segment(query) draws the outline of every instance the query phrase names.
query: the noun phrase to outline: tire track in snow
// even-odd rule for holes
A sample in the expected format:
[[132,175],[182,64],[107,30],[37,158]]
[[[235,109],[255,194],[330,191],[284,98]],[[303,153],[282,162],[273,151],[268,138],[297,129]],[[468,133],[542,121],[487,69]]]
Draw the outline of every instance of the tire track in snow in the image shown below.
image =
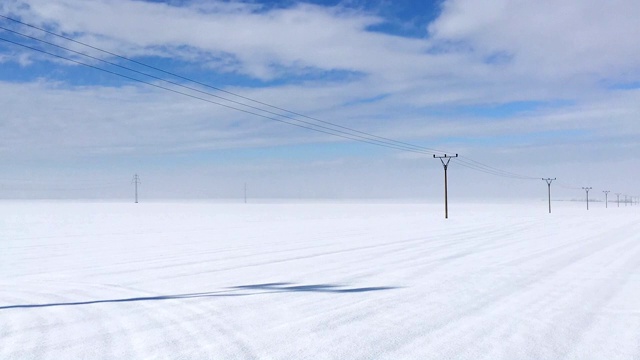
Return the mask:
[[[248,264],[213,269],[199,272],[187,271],[180,274],[163,277],[160,279],[173,279],[181,277],[205,274],[269,265],[301,260],[306,260],[315,258],[362,251],[365,250],[374,250],[397,246],[406,246],[412,244],[420,244],[431,238],[430,236],[422,236],[417,238],[412,238],[388,242],[378,243],[371,245],[364,245],[347,248],[340,247],[339,250],[325,251],[308,254],[256,262]],[[240,260],[249,257],[264,257],[268,258],[272,255],[291,252],[295,253],[304,252],[304,250],[319,248],[325,248],[327,245],[319,245],[310,247],[263,252],[257,255],[253,254],[245,255],[230,258],[226,260]],[[205,263],[214,263],[220,260],[215,259],[206,261],[192,262],[188,264],[181,264],[171,265],[170,267],[177,267],[181,268],[185,265],[194,264],[199,266]],[[498,231],[488,226],[487,235]],[[454,243],[457,240],[447,240],[448,244]],[[441,246],[445,247],[446,243]]]
[[[507,279],[506,283],[497,285],[488,292],[478,297],[474,297],[473,302],[469,304],[460,304],[465,308],[451,312],[449,316],[440,319],[426,328],[419,323],[407,323],[407,330],[396,340],[387,346],[379,345],[385,343],[384,337],[376,342],[378,349],[377,353],[386,354],[396,351],[430,333],[440,333],[443,329],[450,328],[454,329],[465,328],[459,324],[476,315],[483,309],[492,306],[530,287],[540,284],[555,276],[563,270],[571,267],[582,260],[590,257],[596,253],[605,249],[619,245],[610,241],[607,237],[598,234],[591,237],[590,246],[586,248],[577,246],[573,249],[574,253],[567,259],[565,254],[557,254],[547,259],[543,269],[527,276]],[[448,334],[439,336],[444,339],[455,339],[461,334]],[[619,230],[613,230],[604,234],[615,234]],[[384,311],[383,307],[379,311]]]
[[[455,335],[463,342],[467,343],[466,352],[456,353],[461,357],[465,354],[485,354],[487,359],[499,357],[504,358],[523,358],[522,349],[506,346],[510,335],[522,328],[522,324],[538,318],[552,319],[552,324],[540,324],[538,331],[530,331],[527,341],[521,341],[519,345],[524,345],[530,359],[581,359],[585,357],[574,357],[570,355],[580,343],[583,335],[593,323],[596,315],[620,290],[622,285],[639,265],[634,259],[640,254],[640,247],[636,238],[630,236],[630,232],[623,232],[627,240],[594,252],[589,256],[574,264],[571,272],[559,274],[535,285],[485,309],[479,316],[485,319],[495,319],[491,325],[482,325],[480,329],[465,336]],[[593,262],[608,262],[608,269],[602,276],[586,277],[581,274],[599,265]],[[518,309],[517,323],[510,317],[504,308]],[[512,351],[506,355],[495,354],[495,343],[504,345],[501,352]],[[546,314],[554,310],[556,314]],[[557,291],[547,292],[551,288]]]

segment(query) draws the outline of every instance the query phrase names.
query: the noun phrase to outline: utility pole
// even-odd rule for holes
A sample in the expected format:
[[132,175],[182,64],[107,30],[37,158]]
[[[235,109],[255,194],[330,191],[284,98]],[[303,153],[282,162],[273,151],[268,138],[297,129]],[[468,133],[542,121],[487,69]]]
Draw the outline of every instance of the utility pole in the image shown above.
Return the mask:
[[605,193],[605,200],[606,208],[608,208],[608,193],[611,192],[607,190],[602,192]]
[[625,199],[624,201],[625,205],[626,208],[628,202],[627,195],[624,195]]
[[138,184],[141,184],[139,176],[136,174],[135,174],[133,179],[132,182],[135,186],[135,203],[138,203]]
[[589,196],[588,198],[589,190],[593,189],[591,188],[593,187],[582,187],[586,192],[586,196],[587,210],[589,210]]
[[617,207],[620,207],[620,197],[621,193],[616,193],[617,199]]
[[436,156],[434,153],[433,157],[436,158],[440,159],[441,162],[444,168],[444,175],[445,197],[445,219],[448,219],[448,200],[447,179],[447,171],[449,163],[452,157],[453,158],[458,157],[458,154],[455,154],[455,156],[449,156],[445,153],[444,156]]
[[548,201],[549,213],[551,213],[551,206],[550,193],[550,189],[552,181],[556,180],[556,178],[550,179],[552,178],[542,178],[542,180],[546,181],[546,182],[548,186]]

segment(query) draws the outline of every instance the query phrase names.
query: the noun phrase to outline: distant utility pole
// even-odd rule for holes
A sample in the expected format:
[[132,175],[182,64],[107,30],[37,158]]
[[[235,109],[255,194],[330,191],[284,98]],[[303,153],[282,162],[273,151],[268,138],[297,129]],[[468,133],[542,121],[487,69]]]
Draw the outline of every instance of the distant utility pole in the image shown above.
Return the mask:
[[449,163],[452,157],[453,158],[458,157],[458,154],[455,154],[455,156],[449,156],[445,153],[444,156],[436,156],[434,153],[433,157],[436,158],[440,159],[441,162],[444,168],[444,175],[445,197],[445,219],[448,219],[448,200],[447,179],[447,171]]
[[608,208],[608,193],[611,192],[607,190],[602,192],[605,193],[605,202],[606,206],[604,207]]
[[132,182],[135,186],[135,203],[138,203],[138,184],[141,184],[139,176],[136,173],[133,178]]
[[587,210],[589,210],[589,196],[588,198],[589,190],[593,189],[591,188],[593,187],[582,187],[586,192],[586,196]]
[[617,199],[617,207],[620,207],[620,197],[621,193],[616,193]]
[[546,181],[546,182],[548,186],[548,201],[549,213],[551,213],[551,206],[550,193],[550,189],[552,181],[556,180],[556,178],[550,179],[552,178],[542,178],[542,180]]
[[625,199],[624,201],[625,205],[626,208],[628,200],[627,198],[627,195],[624,195]]

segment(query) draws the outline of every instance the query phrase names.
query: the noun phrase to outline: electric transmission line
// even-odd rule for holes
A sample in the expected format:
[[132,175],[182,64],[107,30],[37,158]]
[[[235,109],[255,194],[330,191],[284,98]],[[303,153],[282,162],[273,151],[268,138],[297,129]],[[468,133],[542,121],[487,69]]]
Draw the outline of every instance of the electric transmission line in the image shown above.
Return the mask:
[[[234,96],[261,105],[311,120],[326,124],[380,139],[421,149],[437,152],[441,150],[427,148],[371,134],[347,127],[336,124],[276,106],[257,100],[217,87],[156,67],[91,45],[42,28],[34,25],[29,24],[13,18],[5,16],[0,14],[0,17],[14,22],[46,33],[57,37],[98,51],[136,64],[198,85]],[[3,27],[0,28],[35,40],[44,42],[54,46],[59,46]],[[224,98],[222,99],[246,106],[251,106]],[[169,82],[169,81],[155,77],[154,78]],[[269,112],[267,110],[256,108],[262,111]],[[283,116],[282,114],[273,113],[276,115]],[[72,50],[64,48],[66,50],[76,52]],[[94,58],[94,59],[102,61],[102,59]],[[115,64],[108,62],[113,65],[120,66]],[[209,93],[209,95],[219,97]],[[144,74],[148,76],[153,75]]]
[[[156,68],[142,63],[68,38],[37,27],[35,28],[77,43],[135,63],[204,86],[266,106],[330,126],[319,125],[308,121],[298,119],[292,116],[275,112],[241,102],[169,80],[106,60],[60,45],[13,30],[0,26],[0,29],[78,55],[163,82],[204,95],[209,96],[251,109],[250,111],[217,102],[209,101],[214,104],[250,114],[264,117],[269,119],[283,122],[293,125],[292,123],[272,118],[271,115],[302,123],[332,132],[349,136],[358,138],[347,138],[353,140],[366,140],[373,144],[373,142],[383,145],[395,146],[397,150],[414,151],[419,151],[430,155],[439,150],[424,147],[372,134],[337,124],[304,115],[277,107],[227,91]],[[202,98],[164,87],[122,74],[118,73],[57,54],[6,39],[0,38],[1,40],[36,51],[99,70],[131,80],[157,87],[201,100]],[[263,112],[270,115],[253,113],[254,110]]]
[[[285,113],[280,113],[218,95],[141,71],[134,69],[75,50],[4,27],[0,27],[4,31],[26,38],[84,57],[97,61],[187,90],[200,94],[196,95],[164,86],[100,67],[75,59],[4,38],[0,40],[38,52],[137,82],[181,95],[252,115],[298,127],[346,139],[399,150],[429,155],[435,155],[446,151],[421,146],[376,135],[295,112],[260,101],[171,72],[100,48],[16,19],[1,14],[0,17],[13,22],[103,53],[188,82],[230,95],[243,100]],[[496,176],[522,180],[531,180],[540,178],[515,173],[499,169],[462,156],[458,160],[459,165],[476,171]],[[205,98],[199,95],[205,95],[234,104],[231,105]],[[295,117],[307,119],[303,120]]]
[[[35,51],[81,65],[134,81],[157,88],[206,102],[267,119],[272,120],[334,136],[394,149],[430,155],[434,154],[431,151],[421,150],[411,147],[396,145],[335,129],[292,118],[292,120],[308,124],[309,126],[304,125],[243,109],[226,104],[211,100],[195,95],[156,84],[113,71],[96,66],[44,50],[3,38],[0,38],[1,41],[7,42]],[[175,83],[174,85],[182,86]]]

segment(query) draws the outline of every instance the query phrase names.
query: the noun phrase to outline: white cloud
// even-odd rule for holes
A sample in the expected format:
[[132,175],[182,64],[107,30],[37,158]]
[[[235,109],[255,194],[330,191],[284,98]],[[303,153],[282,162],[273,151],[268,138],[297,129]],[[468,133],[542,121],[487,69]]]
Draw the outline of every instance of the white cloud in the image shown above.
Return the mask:
[[611,78],[623,81],[629,75],[639,76],[640,58],[640,48],[634,38],[640,31],[640,26],[637,20],[640,15],[640,2],[624,0],[607,1],[589,0],[564,1],[560,2],[550,0],[530,1],[517,0],[507,1],[450,0],[444,3],[442,15],[428,28],[435,41],[460,42],[467,44],[479,58],[488,57],[495,54],[508,54],[513,60],[507,70],[537,78],[571,80],[575,77],[588,76],[596,80]]
[[[622,81],[640,78],[640,48],[636,46],[633,35],[640,30],[636,20],[640,15],[640,4],[634,1],[566,1],[559,4],[552,1],[485,1],[453,0],[444,2],[442,15],[429,26],[431,37],[427,39],[411,39],[368,31],[369,26],[385,22],[383,18],[344,7],[325,7],[301,4],[286,8],[263,9],[256,5],[237,2],[195,2],[183,7],[138,1],[110,0],[81,1],[77,0],[30,0],[28,10],[17,11],[26,21],[47,25],[78,38],[126,55],[160,55],[208,64],[214,69],[242,73],[261,79],[284,77],[310,69],[352,71],[376,80],[378,92],[402,95],[410,104],[503,102],[526,99],[576,98],[576,90],[596,87],[601,80]],[[498,56],[506,59],[494,64],[486,60]],[[14,8],[22,1],[13,0]]]
[[[427,146],[469,153],[487,152],[517,165],[516,155],[527,155],[526,162],[535,166],[545,162],[551,149],[564,149],[553,161],[572,161],[606,151],[608,142],[629,147],[628,162],[640,156],[633,140],[640,134],[640,91],[608,88],[612,85],[640,82],[640,50],[634,35],[639,33],[640,4],[636,1],[497,1],[445,0],[440,16],[428,26],[429,38],[405,38],[368,30],[370,26],[385,22],[381,16],[342,6],[328,7],[304,4],[272,9],[251,3],[216,1],[195,1],[181,7],[149,2],[121,0],[29,0],[11,0],[1,3],[0,11],[127,56],[159,56],[185,60],[212,72],[239,73],[259,79],[285,79],[295,73],[300,83],[252,88],[237,86],[228,90],[304,114],[389,137],[423,142]],[[27,157],[36,154],[90,154],[94,156],[139,153],[184,153],[223,148],[241,148],[308,143],[331,143],[339,140],[153,89],[133,85],[124,87],[93,86],[75,87],[44,80],[32,83],[0,83],[0,106],[5,110],[0,125],[0,155]],[[496,117],[482,115],[472,109],[495,107],[517,101],[542,103],[539,109]],[[18,52],[0,55],[0,62],[21,61],[26,68],[41,58]],[[326,71],[343,71],[357,75],[336,81],[304,75]],[[618,157],[616,145],[608,155]],[[543,106],[548,101],[562,106]]]

